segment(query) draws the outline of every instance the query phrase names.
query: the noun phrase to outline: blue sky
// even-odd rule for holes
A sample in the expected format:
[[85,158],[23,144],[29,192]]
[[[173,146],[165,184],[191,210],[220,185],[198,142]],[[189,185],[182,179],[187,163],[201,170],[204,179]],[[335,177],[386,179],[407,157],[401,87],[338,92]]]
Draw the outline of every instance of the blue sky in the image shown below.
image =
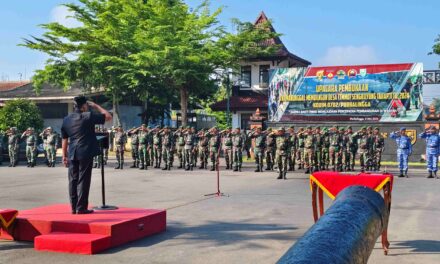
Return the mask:
[[[225,6],[224,11],[220,17],[222,23],[230,27],[230,18],[238,18],[243,21],[254,21],[263,9],[267,16],[272,19],[276,30],[283,35],[282,40],[291,52],[310,61],[315,65],[365,64],[376,63],[423,62],[425,69],[437,69],[440,56],[427,55],[440,31],[440,19],[438,19],[439,0],[426,0],[422,1],[398,0],[333,1],[319,0],[309,1],[287,0],[212,0],[212,7]],[[17,46],[23,38],[32,35],[38,36],[42,34],[39,24],[56,21],[67,24],[76,23],[65,19],[67,11],[57,6],[67,0],[15,0],[13,1],[3,1],[0,11],[0,79],[18,80],[21,75],[29,79],[35,69],[42,68],[46,58],[43,54]],[[196,6],[202,0],[186,0],[192,6]]]

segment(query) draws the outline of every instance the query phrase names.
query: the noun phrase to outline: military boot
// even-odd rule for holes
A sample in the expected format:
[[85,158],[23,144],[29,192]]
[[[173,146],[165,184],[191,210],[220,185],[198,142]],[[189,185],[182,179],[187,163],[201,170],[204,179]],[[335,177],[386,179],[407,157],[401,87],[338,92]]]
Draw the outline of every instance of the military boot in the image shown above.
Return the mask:
[[432,175],[432,171],[429,171],[428,177],[425,178],[434,178]]
[[398,177],[404,177],[404,175],[403,170],[400,170],[400,173]]
[[216,166],[212,165],[210,171],[215,171],[215,167]]
[[405,170],[404,174],[406,178],[410,178],[408,176],[408,172],[409,171]]
[[189,171],[190,169],[190,165],[188,165],[185,167],[185,171]]
[[97,163],[94,163],[93,168],[97,168]]
[[307,174],[311,173],[310,172],[310,168],[308,166],[304,173]]
[[202,162],[199,168],[200,169],[204,169],[205,166],[204,166],[203,162]]
[[278,179],[282,179],[283,178],[283,174],[280,170],[279,175],[277,178]]
[[113,168],[116,169],[120,169],[121,167],[121,165],[119,161],[117,167]]
[[164,170],[168,170],[168,166],[166,165],[161,169]]
[[255,172],[261,172],[260,167],[261,166],[257,166],[257,170],[256,168]]
[[437,171],[434,171],[434,175],[436,179],[440,179],[439,178],[437,175]]
[[184,168],[183,167],[183,163],[181,161],[180,164],[177,168],[180,169]]
[[287,178],[286,179],[287,172],[285,170],[283,173],[283,179],[286,180]]
[[136,168],[136,161],[134,161],[132,166],[129,167],[131,168]]

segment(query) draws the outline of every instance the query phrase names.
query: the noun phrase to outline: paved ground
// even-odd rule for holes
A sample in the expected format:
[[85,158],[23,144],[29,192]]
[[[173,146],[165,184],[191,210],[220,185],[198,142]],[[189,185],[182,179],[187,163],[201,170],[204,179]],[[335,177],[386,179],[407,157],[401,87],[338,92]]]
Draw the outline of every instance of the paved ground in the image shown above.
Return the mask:
[[[168,210],[168,230],[164,233],[145,239],[93,256],[83,256],[53,253],[35,252],[32,243],[0,242],[0,263],[176,263],[275,263],[291,245],[313,224],[311,206],[311,198],[307,177],[304,173],[288,173],[288,180],[275,180],[275,173],[254,173],[249,163],[242,173],[222,172],[222,191],[228,196],[219,198],[205,198],[204,194],[217,191],[215,173],[197,170],[189,172],[175,170],[164,172],[152,169],[147,171],[128,169],[121,171],[110,168],[107,173],[107,193],[108,203],[127,207],[164,208]],[[409,179],[396,179],[395,183],[389,233],[391,251],[389,256],[384,256],[378,242],[369,263],[440,263],[440,228],[438,224],[440,217],[440,204],[438,194],[440,187],[440,180],[431,180],[423,178],[424,170],[412,169]],[[34,169],[22,167],[14,168],[0,167],[0,207],[24,209],[56,203],[67,203],[67,177],[65,168],[48,168],[40,166]],[[93,179],[90,201],[95,204],[100,204],[100,184],[99,171],[95,170]]]

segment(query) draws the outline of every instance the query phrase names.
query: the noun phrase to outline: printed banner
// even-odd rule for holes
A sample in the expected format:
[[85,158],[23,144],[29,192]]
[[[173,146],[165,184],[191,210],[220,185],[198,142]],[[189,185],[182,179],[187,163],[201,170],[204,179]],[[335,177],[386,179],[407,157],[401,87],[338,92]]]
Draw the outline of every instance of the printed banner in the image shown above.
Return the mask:
[[270,74],[269,99],[269,120],[274,122],[283,121],[361,121],[394,122],[404,122],[421,120],[423,108],[422,92],[423,80],[423,65],[419,63],[402,64],[341,66],[273,69]]

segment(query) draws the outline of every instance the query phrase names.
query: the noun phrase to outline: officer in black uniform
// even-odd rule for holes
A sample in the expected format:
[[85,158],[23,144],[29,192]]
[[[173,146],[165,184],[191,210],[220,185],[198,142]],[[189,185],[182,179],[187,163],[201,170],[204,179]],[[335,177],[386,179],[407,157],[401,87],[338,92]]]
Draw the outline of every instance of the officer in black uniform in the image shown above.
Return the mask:
[[[91,176],[93,161],[93,157],[99,154],[98,144],[95,133],[95,125],[102,124],[113,119],[110,113],[97,104],[89,101],[83,96],[74,97],[74,112],[64,118],[61,130],[62,134],[62,142],[63,164],[68,167],[69,189],[70,201],[73,214],[86,214],[93,213],[93,210],[88,210],[88,199],[91,180]],[[98,111],[99,115],[89,111],[89,107]]]

